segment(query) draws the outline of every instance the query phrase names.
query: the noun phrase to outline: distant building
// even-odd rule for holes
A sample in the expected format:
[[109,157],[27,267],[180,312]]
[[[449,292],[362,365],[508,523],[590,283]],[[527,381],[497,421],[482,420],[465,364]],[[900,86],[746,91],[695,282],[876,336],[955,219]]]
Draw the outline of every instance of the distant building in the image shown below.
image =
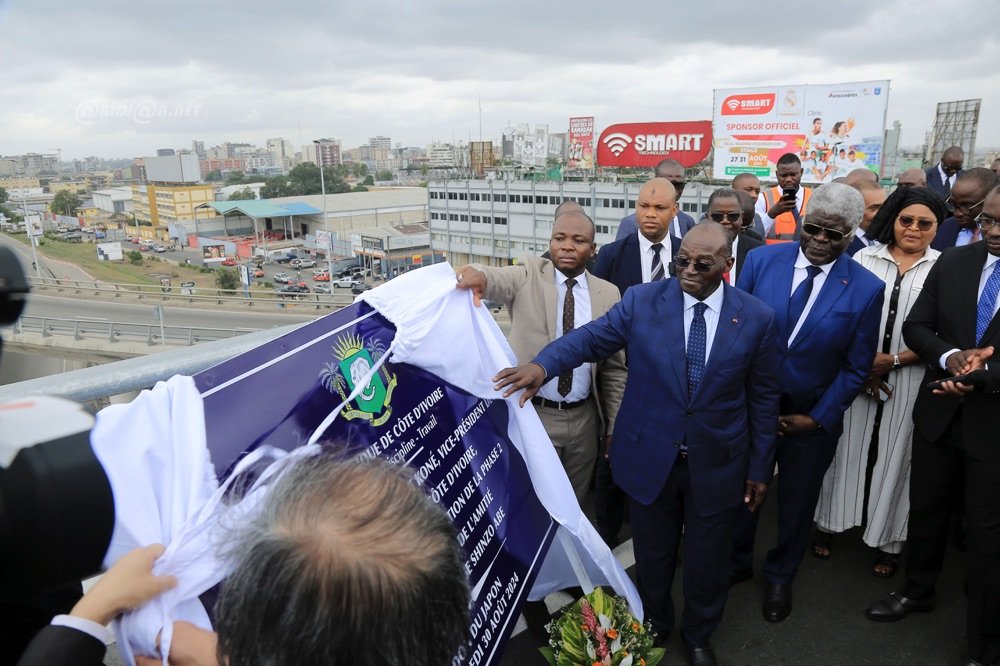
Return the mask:
[[132,191],[131,187],[118,187],[112,188],[96,190],[92,192],[93,202],[94,206],[99,209],[111,213],[128,213],[132,211],[134,207]]
[[57,175],[61,169],[58,155],[50,154],[27,153],[20,155],[10,155],[0,158],[0,176],[15,176],[28,177],[46,175]]
[[189,153],[150,157],[143,157],[147,183],[165,183],[172,184],[197,183],[201,181],[201,171],[197,155]]
[[213,171],[219,171],[223,176],[232,171],[237,171],[245,173],[247,169],[246,161],[242,158],[224,158],[220,159],[207,159],[199,161],[201,173],[206,175]]
[[492,141],[474,141],[469,143],[470,157],[470,165],[472,170],[477,176],[482,177],[486,170],[496,165]]
[[384,149],[388,151],[392,149],[391,141],[390,137],[381,136],[369,137],[368,147],[375,148]]
[[214,210],[206,209],[195,210],[199,205],[215,201],[212,185],[156,184],[132,186],[131,191],[135,217],[138,221],[147,223],[153,227],[156,239],[168,240],[167,229],[168,225],[184,221],[188,221],[214,218],[216,215]]

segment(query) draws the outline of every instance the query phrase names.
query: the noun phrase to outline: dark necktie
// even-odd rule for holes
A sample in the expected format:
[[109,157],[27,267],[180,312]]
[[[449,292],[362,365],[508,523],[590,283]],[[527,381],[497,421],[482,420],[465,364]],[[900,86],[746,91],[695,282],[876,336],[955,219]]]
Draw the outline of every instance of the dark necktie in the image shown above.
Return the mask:
[[694,307],[694,314],[690,328],[688,337],[686,355],[689,398],[694,394],[703,377],[704,372],[707,342],[707,328],[704,315],[708,305],[698,302]]
[[996,262],[990,275],[986,282],[982,293],[979,299],[977,307],[976,336],[977,345],[982,344],[982,339],[990,323],[993,318],[997,297],[1000,292],[1000,262]]
[[806,267],[808,275],[807,278],[801,282],[793,293],[789,302],[788,313],[789,337],[795,329],[796,325],[801,317],[811,294],[813,288],[814,278],[822,271],[819,267],[811,265]]
[[660,253],[663,248],[662,243],[655,243],[650,247],[653,253],[651,267],[651,275],[650,282],[654,282],[663,279],[665,274],[664,267],[661,258]]
[[[565,335],[573,330],[575,317],[575,298],[573,294],[573,287],[576,283],[575,279],[570,278],[565,281],[566,291],[563,307],[562,328],[562,334]],[[569,393],[572,387],[573,375],[573,371],[569,370],[559,375],[557,387],[559,394],[564,397]]]
[[947,198],[950,194],[951,185],[949,176],[945,175],[943,181],[944,197]]

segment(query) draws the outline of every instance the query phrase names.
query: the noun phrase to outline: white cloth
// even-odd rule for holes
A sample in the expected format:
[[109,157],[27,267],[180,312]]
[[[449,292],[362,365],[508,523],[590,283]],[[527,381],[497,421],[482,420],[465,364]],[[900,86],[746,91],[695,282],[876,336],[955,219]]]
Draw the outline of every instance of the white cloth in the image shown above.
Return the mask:
[[[911,448],[913,428],[913,407],[923,379],[923,364],[912,364],[890,372],[885,381],[894,386],[893,395],[884,405],[878,432],[876,461],[872,473],[867,522],[863,535],[866,544],[895,552],[907,536]],[[865,524],[864,505],[866,470],[879,401],[861,392],[845,414],[843,433],[838,444],[835,457],[825,476],[814,520],[825,531],[840,532]],[[880,352],[885,334],[890,334],[889,353],[898,354],[907,350],[902,334],[903,322],[920,293],[927,275],[940,255],[939,251],[930,248],[902,277],[894,308],[892,304],[898,268],[886,245],[876,244],[859,251],[853,258],[886,283],[880,328]],[[886,329],[890,315],[894,318],[891,330]]]
[[[812,290],[805,307],[788,340],[788,345],[791,345],[809,314],[820,293],[833,264],[831,262],[820,266],[821,272],[814,277]],[[809,276],[806,268],[812,264],[805,256],[800,247],[794,267],[792,286],[789,295],[794,294],[796,288]]]
[[721,285],[707,298],[701,301],[686,293],[683,294],[684,309],[683,313],[684,323],[685,347],[686,349],[694,314],[694,305],[701,302],[708,306],[703,315],[706,325],[706,347],[704,359],[706,366],[710,358],[715,335],[717,330],[719,318],[724,300],[724,289]]
[[[541,387],[538,392],[539,397],[558,402],[577,402],[589,397],[591,390],[591,364],[584,363],[574,369],[571,391],[565,396],[560,395],[558,389],[558,377],[553,378]],[[573,289],[575,303],[574,312],[574,328],[580,328],[591,322],[592,311],[587,275],[586,271],[575,278],[576,283]],[[565,333],[562,328],[564,306],[567,289],[566,284],[567,276],[557,269],[555,275],[557,294],[557,302],[556,323],[559,328],[557,339]]]
[[[643,283],[650,282],[652,271],[652,260],[653,256],[652,247],[654,243],[650,242],[640,231],[637,232],[639,244],[641,269]],[[668,266],[672,259],[672,244],[669,232],[660,242],[662,245],[659,255],[663,266],[664,274],[664,278],[669,277]]]

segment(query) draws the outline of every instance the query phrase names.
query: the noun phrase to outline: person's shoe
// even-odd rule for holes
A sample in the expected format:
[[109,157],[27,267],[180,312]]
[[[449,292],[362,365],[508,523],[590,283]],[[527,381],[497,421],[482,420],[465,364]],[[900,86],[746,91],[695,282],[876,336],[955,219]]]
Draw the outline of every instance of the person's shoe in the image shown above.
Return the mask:
[[686,650],[688,662],[692,666],[717,666],[718,662],[714,652],[711,647],[707,645],[700,647],[694,647],[686,644]]
[[764,619],[770,622],[780,622],[787,618],[791,611],[792,605],[792,593],[791,584],[777,583],[773,583],[769,582],[765,592],[762,612]]
[[731,587],[742,582],[748,581],[754,577],[753,569],[735,569],[730,572],[729,577],[729,586]]
[[893,592],[890,596],[877,602],[868,608],[865,613],[866,618],[872,621],[883,622],[892,622],[901,620],[913,612],[928,612],[934,609],[934,598],[920,600],[908,598]]

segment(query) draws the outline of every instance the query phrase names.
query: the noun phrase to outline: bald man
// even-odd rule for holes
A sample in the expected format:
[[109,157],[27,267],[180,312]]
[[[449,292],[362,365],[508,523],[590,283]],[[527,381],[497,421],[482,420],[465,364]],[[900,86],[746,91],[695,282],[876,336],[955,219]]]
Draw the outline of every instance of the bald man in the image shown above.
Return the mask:
[[941,194],[946,200],[951,193],[951,188],[955,185],[957,177],[963,172],[964,152],[960,146],[951,146],[945,150],[938,164],[925,171],[927,186]]
[[897,180],[897,186],[901,188],[906,187],[926,187],[927,183],[926,173],[921,169],[917,168],[912,168],[904,171],[900,174]]
[[[669,181],[675,190],[675,199],[678,203],[686,184],[685,168],[675,159],[667,158],[658,163],[654,170],[654,176]],[[671,223],[671,233],[677,238],[682,238],[696,223],[692,217],[681,210],[679,204]],[[620,222],[616,236],[616,240],[620,240],[637,232],[637,212],[624,217]]]

